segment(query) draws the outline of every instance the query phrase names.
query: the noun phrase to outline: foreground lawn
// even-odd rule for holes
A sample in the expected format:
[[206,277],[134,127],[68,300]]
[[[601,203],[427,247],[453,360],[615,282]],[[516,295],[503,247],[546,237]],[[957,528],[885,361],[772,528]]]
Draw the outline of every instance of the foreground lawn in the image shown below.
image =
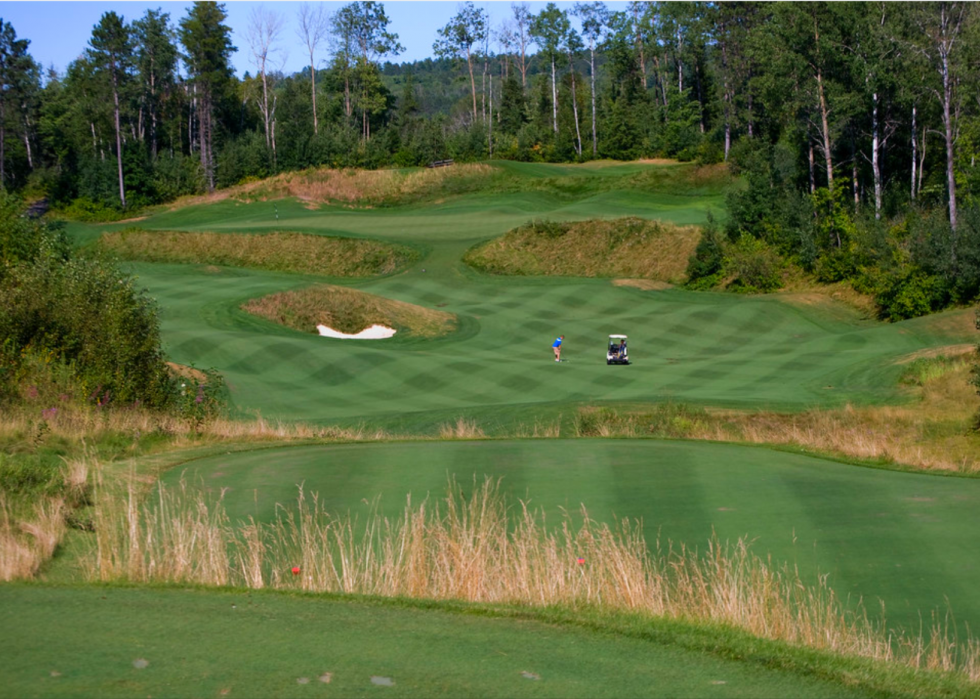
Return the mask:
[[[189,697],[474,696],[499,697],[855,697],[893,694],[854,671],[868,666],[825,661],[809,668],[800,653],[767,662],[735,660],[658,641],[656,624],[634,635],[601,633],[566,625],[558,626],[531,619],[489,618],[451,611],[264,593],[86,587],[71,589],[29,585],[0,585],[0,655],[0,697],[179,696]],[[905,686],[906,695],[922,694],[922,687]]]

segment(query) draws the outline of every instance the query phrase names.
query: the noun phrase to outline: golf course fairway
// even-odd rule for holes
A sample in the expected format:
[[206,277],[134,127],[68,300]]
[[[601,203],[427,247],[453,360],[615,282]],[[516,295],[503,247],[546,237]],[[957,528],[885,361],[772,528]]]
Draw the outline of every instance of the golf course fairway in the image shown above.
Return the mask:
[[[230,234],[281,231],[381,240],[410,246],[422,251],[422,258],[401,273],[376,279],[338,279],[206,265],[135,263],[127,265],[161,306],[164,344],[171,361],[220,370],[231,388],[231,401],[241,414],[322,424],[360,424],[430,430],[445,420],[494,407],[506,422],[513,406],[544,407],[594,401],[681,401],[715,405],[791,409],[898,401],[898,359],[924,349],[971,340],[969,323],[949,321],[950,313],[894,324],[863,320],[840,304],[794,305],[777,296],[745,296],[666,289],[653,291],[614,285],[610,279],[505,277],[480,274],[460,262],[467,249],[534,219],[569,220],[631,216],[698,225],[723,203],[720,189],[704,192],[693,189],[687,193],[648,191],[602,191],[575,196],[533,191],[463,195],[432,203],[361,209],[330,204],[312,208],[296,199],[246,203],[229,200],[159,213],[138,223],[145,230],[211,231]],[[427,341],[396,337],[378,341],[335,339],[294,331],[239,309],[248,300],[325,281],[347,284],[377,295],[455,314],[460,324],[451,336]],[[591,168],[503,165],[532,183],[543,174],[592,173],[597,183],[617,172],[670,170],[692,166],[634,165]],[[603,359],[609,333],[628,334],[632,367],[607,367]],[[118,226],[77,226],[72,230],[80,243]],[[551,343],[561,333],[566,339],[562,365],[552,362]]]

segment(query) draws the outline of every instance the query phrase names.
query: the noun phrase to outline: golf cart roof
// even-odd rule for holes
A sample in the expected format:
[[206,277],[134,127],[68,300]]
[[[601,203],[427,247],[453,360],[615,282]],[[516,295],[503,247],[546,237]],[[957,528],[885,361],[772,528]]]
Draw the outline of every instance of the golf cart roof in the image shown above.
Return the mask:
[[609,336],[610,339],[627,339],[627,335],[611,334]]

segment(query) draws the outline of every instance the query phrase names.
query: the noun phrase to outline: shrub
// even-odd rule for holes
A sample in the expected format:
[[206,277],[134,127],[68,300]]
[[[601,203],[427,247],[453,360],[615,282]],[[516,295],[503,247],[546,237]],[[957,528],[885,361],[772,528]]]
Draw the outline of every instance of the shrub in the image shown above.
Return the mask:
[[703,231],[699,242],[694,253],[689,259],[687,270],[688,280],[687,286],[696,289],[707,289],[715,285],[720,279],[724,263],[724,253],[723,236],[713,218],[709,216],[709,221]]
[[879,316],[884,319],[896,321],[922,316],[944,306],[943,295],[944,288],[941,280],[920,270],[913,268],[884,280],[875,301],[879,308]]
[[79,197],[57,212],[66,219],[84,222],[110,222],[122,220],[132,215],[132,210],[124,212],[85,197]]
[[771,292],[781,287],[781,272],[784,266],[783,260],[771,247],[761,240],[756,239],[747,234],[743,234],[735,245],[729,247],[725,261],[725,269],[728,274],[734,276],[734,280],[728,286],[733,289],[748,292]]
[[63,233],[22,217],[23,207],[8,195],[0,194],[0,336],[3,340],[0,352],[0,398],[15,399],[19,392],[15,384],[31,374],[45,379],[43,383],[62,386],[73,382],[61,376],[55,379],[49,367],[60,367],[75,376],[77,390],[101,406],[112,401],[129,403],[140,402],[156,408],[170,405],[174,388],[162,355],[157,312],[150,298],[134,286],[134,281],[102,259],[72,258]]

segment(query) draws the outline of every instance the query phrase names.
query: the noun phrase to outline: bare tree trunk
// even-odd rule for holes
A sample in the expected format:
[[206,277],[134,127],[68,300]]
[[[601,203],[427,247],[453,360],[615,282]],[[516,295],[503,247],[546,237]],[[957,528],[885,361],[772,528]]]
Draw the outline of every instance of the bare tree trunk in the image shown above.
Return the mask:
[[749,137],[752,138],[754,134],[753,133],[753,121],[752,117],[753,103],[753,97],[751,91],[748,96],[748,109],[747,132]]
[[484,122],[486,121],[487,117],[487,93],[486,95],[487,85],[488,58],[485,54],[481,86],[481,111]]
[[948,52],[943,52],[942,57],[943,101],[943,121],[946,150],[946,167],[948,194],[949,217],[951,227],[955,232],[957,224],[956,186],[954,168],[954,148],[955,136],[953,128],[953,116],[951,108],[953,86],[950,77]]
[[476,99],[475,84],[471,53],[467,47],[467,59],[469,74],[471,82],[473,117],[473,122],[476,123],[477,117],[477,106]]
[[827,175],[828,189],[833,192],[833,184],[832,146],[830,137],[828,111],[827,105],[823,88],[822,71],[818,68],[816,74],[821,122],[821,129],[822,147]]
[[916,112],[916,108],[913,104],[911,119],[911,145],[912,151],[911,174],[911,202],[916,199],[916,184],[917,170],[916,172],[917,159]]
[[557,98],[556,75],[556,67],[554,58],[552,58],[551,65],[552,80],[553,112],[553,127],[554,133],[558,133],[557,114]]
[[121,149],[122,145],[120,117],[120,108],[118,94],[117,78],[115,72],[114,63],[111,68],[113,82],[114,114],[116,134],[117,150],[117,161],[119,192],[122,208],[126,207]]
[[883,199],[881,169],[880,171],[879,144],[880,138],[879,134],[878,111],[878,94],[874,91],[873,96],[872,125],[872,165],[874,184],[875,208],[875,219],[880,221]]
[[493,125],[493,89],[492,70],[489,77],[489,109],[488,132],[488,157],[492,159],[493,155],[492,127]]
[[268,89],[267,76],[265,66],[265,62],[263,59],[261,69],[261,73],[263,89],[263,97],[262,110],[264,121],[264,126],[267,148],[271,148],[270,119],[270,115],[268,101]]
[[809,144],[808,154],[809,174],[810,193],[815,194],[816,185],[815,180],[815,169],[814,150],[812,140]]
[[572,57],[569,53],[569,62],[571,67],[571,85],[572,91],[573,113],[574,118],[577,143],[577,152],[580,158],[582,155],[582,144],[580,131],[579,118],[577,108],[577,102],[575,72],[572,61]]
[[596,116],[596,103],[595,80],[595,75],[594,46],[590,44],[590,66],[591,88],[592,125],[593,147],[593,156],[597,158],[597,139]]
[[27,130],[25,130],[24,135],[24,140],[26,152],[29,168],[33,171],[34,167],[33,162],[32,153],[29,136]]
[[730,120],[726,114],[724,134],[724,161],[727,162],[729,154],[731,143],[731,127]]
[[352,109],[350,93],[349,76],[345,71],[345,111],[349,119],[352,114]]
[[311,49],[310,53],[311,63],[311,89],[313,113],[314,129],[315,135],[318,135],[318,119],[316,103],[315,72],[314,52]]
[[155,79],[155,71],[151,71],[150,80],[152,104],[150,111],[150,129],[151,151],[152,158],[155,162],[158,153],[157,118]]
[[277,168],[277,153],[275,135],[275,128],[276,124],[275,113],[277,105],[277,96],[274,95],[273,103],[270,116],[271,124],[271,145],[273,157],[273,166]]
[[924,177],[924,165],[926,158],[927,135],[928,131],[924,127],[921,131],[921,142],[919,161],[919,166],[918,170],[919,174],[917,185],[917,198],[922,192]]

